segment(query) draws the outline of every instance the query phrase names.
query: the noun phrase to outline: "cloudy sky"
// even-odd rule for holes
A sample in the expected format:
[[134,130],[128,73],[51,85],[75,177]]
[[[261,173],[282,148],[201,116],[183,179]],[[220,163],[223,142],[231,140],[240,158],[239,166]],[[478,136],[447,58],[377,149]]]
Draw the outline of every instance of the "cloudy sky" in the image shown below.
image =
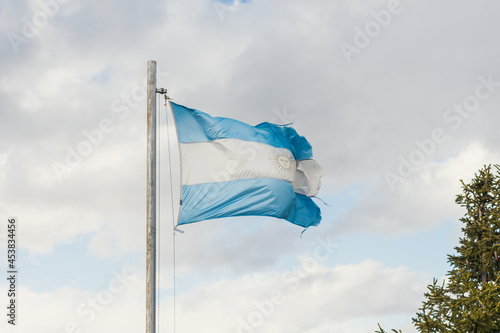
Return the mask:
[[[184,332],[291,333],[374,332],[378,324],[412,333],[411,320],[421,304],[426,285],[447,274],[447,257],[460,237],[460,218],[465,212],[453,202],[463,180],[467,182],[482,165],[499,163],[500,82],[498,32],[500,3],[487,1],[373,0],[304,1],[292,0],[168,0],[162,1],[0,0],[0,170],[1,266],[0,295],[2,332],[72,333],[137,332],[145,331],[146,149],[145,83],[147,60],[157,60],[159,83],[176,102],[218,116],[235,118],[253,125],[263,122],[293,123],[298,132],[308,138],[325,172],[320,193],[323,222],[300,236],[302,229],[282,220],[258,217],[220,219],[184,226],[185,233],[176,235],[176,291],[174,316],[172,217],[167,148],[169,131],[162,102],[160,111],[161,172],[159,332]],[[18,266],[16,327],[7,324],[7,218],[17,217]],[[179,188],[174,167],[172,189]]]

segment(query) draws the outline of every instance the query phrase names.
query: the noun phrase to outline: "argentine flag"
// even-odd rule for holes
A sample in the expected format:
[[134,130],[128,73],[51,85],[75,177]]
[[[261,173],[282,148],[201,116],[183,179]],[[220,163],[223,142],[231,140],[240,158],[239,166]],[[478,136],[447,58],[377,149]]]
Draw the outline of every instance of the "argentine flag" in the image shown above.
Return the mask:
[[182,196],[179,225],[216,218],[251,215],[276,217],[306,228],[318,225],[321,219],[320,208],[309,198],[318,192],[323,171],[320,165],[312,159],[312,148],[307,140],[290,127],[266,123],[253,126],[228,118],[212,117],[202,112],[172,102],[171,104],[177,128],[180,147]]

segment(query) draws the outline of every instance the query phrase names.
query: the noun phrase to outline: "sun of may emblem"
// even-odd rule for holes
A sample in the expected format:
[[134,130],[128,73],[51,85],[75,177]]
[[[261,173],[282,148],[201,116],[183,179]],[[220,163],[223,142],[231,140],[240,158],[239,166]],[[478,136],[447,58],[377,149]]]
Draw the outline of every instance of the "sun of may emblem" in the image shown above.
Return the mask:
[[282,176],[284,180],[293,181],[296,170],[296,162],[293,156],[289,150],[283,149],[272,149],[269,154],[270,161],[274,169]]

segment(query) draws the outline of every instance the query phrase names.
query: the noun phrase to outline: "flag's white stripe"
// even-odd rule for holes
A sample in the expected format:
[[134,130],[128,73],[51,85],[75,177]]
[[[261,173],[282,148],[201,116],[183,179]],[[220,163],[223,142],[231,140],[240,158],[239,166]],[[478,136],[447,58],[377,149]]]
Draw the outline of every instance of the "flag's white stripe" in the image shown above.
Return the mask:
[[267,144],[236,139],[222,139],[207,142],[193,143],[181,143],[180,147],[182,162],[182,185],[190,185],[256,178],[270,178],[282,180],[293,183],[296,170],[296,163],[291,152],[287,149],[274,147]]

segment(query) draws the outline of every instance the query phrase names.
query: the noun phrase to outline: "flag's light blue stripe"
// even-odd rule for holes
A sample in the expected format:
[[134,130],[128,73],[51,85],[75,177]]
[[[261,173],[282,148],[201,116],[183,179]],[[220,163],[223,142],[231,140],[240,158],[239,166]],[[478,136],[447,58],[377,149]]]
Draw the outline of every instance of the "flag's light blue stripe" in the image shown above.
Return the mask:
[[306,228],[312,226],[316,226],[320,223],[321,219],[321,212],[319,208],[313,201],[310,197],[301,194],[295,193],[297,200],[295,206],[295,216],[293,216],[293,222],[289,217],[288,221],[298,225]]
[[285,142],[286,147],[291,151],[295,159],[297,160],[311,159],[313,156],[312,152],[312,148],[310,144],[305,137],[299,135],[292,127],[284,126],[280,126],[265,122],[267,123],[262,123],[256,126],[257,129],[269,131],[270,135],[276,137],[281,138],[281,141]]
[[312,158],[312,148],[308,141],[297,133],[293,128],[285,126],[280,126],[268,123],[264,123],[254,126],[232,119],[219,117],[213,117],[195,109],[191,109],[175,103],[171,103],[175,117],[179,136],[179,141],[183,143],[206,142],[221,139],[228,139],[230,138],[268,144],[277,148],[285,148],[291,151],[296,160],[308,159]]
[[293,186],[285,181],[265,178],[255,178],[224,182],[182,186],[182,206],[179,224],[185,224],[210,219],[235,216],[270,216],[287,220],[292,223],[305,227],[314,226],[320,223],[321,217],[320,211],[316,204],[308,197],[294,193]]

